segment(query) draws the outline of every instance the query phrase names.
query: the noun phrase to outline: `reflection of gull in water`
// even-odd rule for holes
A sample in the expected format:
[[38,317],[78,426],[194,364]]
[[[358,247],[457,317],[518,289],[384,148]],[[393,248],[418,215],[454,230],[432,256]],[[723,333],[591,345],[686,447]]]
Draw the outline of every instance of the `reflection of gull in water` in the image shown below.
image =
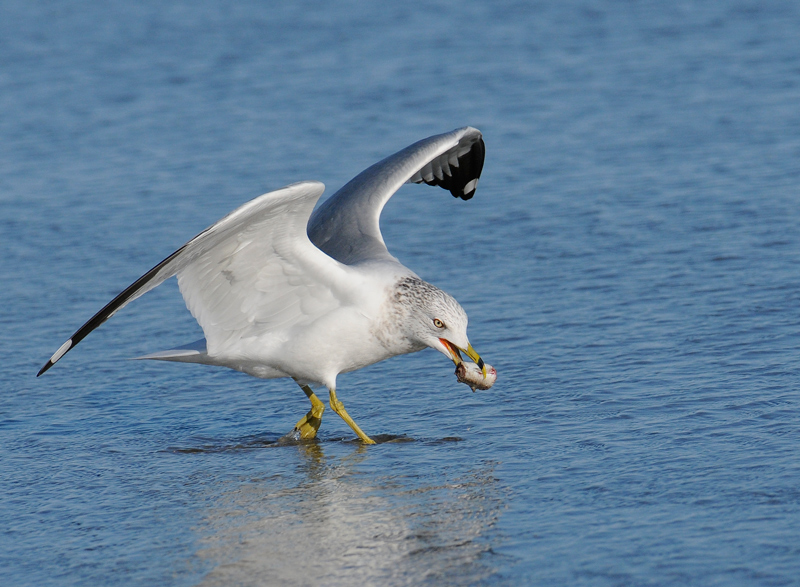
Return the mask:
[[297,446],[298,451],[308,456],[299,480],[291,475],[238,484],[206,515],[205,530],[210,533],[199,556],[217,565],[200,584],[205,586],[252,585],[419,585],[427,582],[450,585],[472,585],[495,572],[487,558],[493,544],[487,536],[505,504],[490,465],[480,470],[453,475],[446,471],[436,480],[396,474],[388,478],[370,477],[359,470],[360,454],[342,459],[326,458],[319,444]]
[[478,365],[472,369],[463,368],[459,380],[484,390],[493,384],[497,373],[479,357],[467,339],[467,315],[453,297],[423,281],[388,252],[378,225],[382,209],[394,193],[406,182],[425,183],[447,189],[455,196],[467,200],[475,193],[484,162],[484,145],[480,131],[467,127],[422,140],[368,168],[311,213],[325,187],[319,182],[301,182],[264,195],[246,203],[195,237],[132,284],[82,326],[52,356],[38,373],[43,374],[84,338],[130,302],[175,275],[187,306],[202,328],[206,338],[189,345],[148,355],[142,358],[214,365],[232,368],[260,378],[294,377],[310,400],[313,407],[290,434],[292,439],[313,438],[319,428],[324,407],[308,384],[321,383],[330,390],[330,406],[365,443],[374,443],[354,422],[335,393],[337,376],[398,355],[433,347],[461,366],[463,351]]

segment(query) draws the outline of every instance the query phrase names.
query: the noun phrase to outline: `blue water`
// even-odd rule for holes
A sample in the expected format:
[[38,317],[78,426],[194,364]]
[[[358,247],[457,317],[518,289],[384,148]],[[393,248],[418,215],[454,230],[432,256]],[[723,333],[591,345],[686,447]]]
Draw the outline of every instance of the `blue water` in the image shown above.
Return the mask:
[[[0,349],[0,582],[9,585],[800,585],[800,333],[800,9],[796,2],[405,2],[389,6],[366,2],[143,2],[57,3],[7,0],[0,8]],[[459,299],[470,315],[470,341],[500,375],[494,389],[474,394],[454,379],[451,364],[433,350],[395,359],[339,378],[339,395],[367,433],[397,441],[364,448],[336,416],[326,413],[317,444],[274,446],[308,407],[292,381],[260,381],[235,372],[191,365],[133,362],[124,359],[195,340],[201,333],[184,306],[173,280],[127,307],[39,380],[34,373],[71,333],[114,295],[196,233],[247,199],[296,180],[321,179],[331,193],[363,168],[416,140],[470,123],[484,131],[488,157],[477,196],[465,204],[430,186],[406,186],[384,211],[383,230],[390,249],[400,260]]]

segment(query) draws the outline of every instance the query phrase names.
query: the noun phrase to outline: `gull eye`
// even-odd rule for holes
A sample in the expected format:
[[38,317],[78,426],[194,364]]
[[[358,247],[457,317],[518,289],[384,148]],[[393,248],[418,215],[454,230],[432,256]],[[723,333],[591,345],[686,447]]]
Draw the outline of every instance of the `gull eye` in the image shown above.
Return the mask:
[[436,328],[442,329],[445,327],[444,323],[439,319],[434,317],[433,322]]

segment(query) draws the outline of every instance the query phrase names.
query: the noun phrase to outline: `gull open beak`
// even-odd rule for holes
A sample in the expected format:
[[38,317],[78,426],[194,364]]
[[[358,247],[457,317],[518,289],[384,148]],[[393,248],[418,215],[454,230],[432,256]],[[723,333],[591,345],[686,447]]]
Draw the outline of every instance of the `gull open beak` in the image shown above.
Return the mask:
[[461,351],[465,352],[470,359],[475,363],[476,363],[481,370],[485,380],[487,374],[484,362],[479,355],[469,343],[467,349],[462,349],[445,339],[439,338],[440,342],[446,347],[450,354],[452,359],[457,367],[462,362],[462,358],[460,352]]

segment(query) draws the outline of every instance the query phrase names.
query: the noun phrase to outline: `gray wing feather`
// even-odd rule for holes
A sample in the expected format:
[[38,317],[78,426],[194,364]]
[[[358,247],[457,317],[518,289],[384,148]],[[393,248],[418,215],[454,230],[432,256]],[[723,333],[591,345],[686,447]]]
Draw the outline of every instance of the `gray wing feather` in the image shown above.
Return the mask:
[[483,167],[485,148],[480,130],[470,127],[466,127],[444,134],[436,135],[420,141],[371,166],[349,182],[320,206],[311,216],[308,226],[308,233],[312,242],[324,252],[340,262],[351,265],[377,259],[394,259],[387,250],[380,231],[379,220],[382,209],[391,196],[405,183],[424,183],[449,190],[453,196],[468,200],[473,196]]

